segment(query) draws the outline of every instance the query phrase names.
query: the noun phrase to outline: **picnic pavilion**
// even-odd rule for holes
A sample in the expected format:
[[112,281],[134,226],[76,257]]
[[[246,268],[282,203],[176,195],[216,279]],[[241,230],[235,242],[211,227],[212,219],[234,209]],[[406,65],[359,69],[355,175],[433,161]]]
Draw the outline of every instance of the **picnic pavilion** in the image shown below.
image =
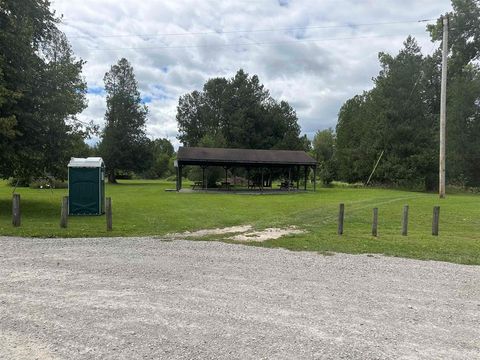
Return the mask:
[[[231,184],[228,181],[228,170],[232,170],[236,168],[245,168],[247,173],[248,188],[253,190],[257,188],[261,191],[272,186],[271,175],[272,170],[283,169],[286,173],[288,170],[288,179],[281,183],[280,187],[287,190],[294,189],[295,187],[292,181],[292,174],[296,180],[296,190],[299,190],[299,179],[302,175],[301,171],[303,170],[304,182],[304,190],[307,190],[307,182],[309,170],[313,169],[314,175],[313,190],[316,191],[316,171],[317,163],[315,159],[303,151],[245,149],[223,148],[185,147],[180,147],[178,151],[175,166],[177,168],[176,189],[179,192],[182,188],[182,169],[188,165],[199,166],[202,170],[202,181],[195,182],[193,188],[207,190],[207,184],[205,171],[210,167],[222,167],[225,171],[225,181],[221,183],[222,187],[229,189]],[[258,176],[257,180],[250,181],[250,171],[255,171]]]

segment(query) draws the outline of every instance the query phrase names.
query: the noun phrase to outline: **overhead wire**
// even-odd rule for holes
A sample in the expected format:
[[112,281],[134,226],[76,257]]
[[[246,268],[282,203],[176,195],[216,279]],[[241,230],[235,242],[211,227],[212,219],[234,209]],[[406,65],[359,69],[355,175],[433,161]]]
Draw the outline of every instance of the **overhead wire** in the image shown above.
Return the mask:
[[[247,46],[264,46],[285,44],[303,42],[316,42],[346,40],[377,38],[387,37],[402,36],[402,34],[387,34],[385,35],[357,36],[351,37],[318,38],[314,39],[300,39],[280,41],[264,42],[253,42],[218,44],[194,45],[174,45],[139,47],[131,47],[109,48],[89,48],[89,50],[96,51],[107,51],[130,50],[139,50],[162,49],[177,49],[200,48],[220,48],[224,47]],[[413,33],[413,35],[419,35],[414,33]]]
[[105,38],[128,37],[153,37],[174,36],[207,35],[212,34],[221,35],[225,34],[246,33],[274,32],[279,31],[309,30],[310,29],[326,29],[349,28],[368,26],[377,26],[401,24],[422,23],[435,20],[437,19],[419,19],[421,20],[398,21],[390,22],[360,23],[356,24],[354,23],[341,25],[321,26],[286,27],[282,28],[258,29],[252,29],[248,30],[244,29],[240,30],[212,31],[189,32],[173,33],[165,33],[143,34],[139,33],[127,34],[90,35],[68,35],[67,33],[68,38]]

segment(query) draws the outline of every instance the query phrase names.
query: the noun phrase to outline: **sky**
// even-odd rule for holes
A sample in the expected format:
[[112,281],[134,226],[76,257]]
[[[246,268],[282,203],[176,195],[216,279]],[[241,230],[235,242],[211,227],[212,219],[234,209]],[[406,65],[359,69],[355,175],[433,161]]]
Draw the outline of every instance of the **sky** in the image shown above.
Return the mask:
[[103,76],[122,57],[127,58],[133,66],[142,99],[148,106],[147,134],[151,138],[167,138],[178,148],[176,114],[179,96],[201,88],[208,79],[216,77],[232,78],[240,67],[251,75],[256,74],[275,99],[288,101],[296,110],[302,132],[312,139],[316,132],[336,125],[338,112],[343,103],[353,96],[371,88],[372,78],[379,73],[378,52],[397,54],[409,33],[415,37],[425,53],[432,53],[437,44],[432,43],[425,29],[428,22],[416,22],[425,19],[435,19],[452,8],[449,0],[383,0],[325,0],[239,0],[235,1],[195,0],[52,0],[52,7],[63,19],[60,28],[66,33],[77,57],[86,61],[83,72],[88,86],[88,106],[78,118],[82,121],[93,121],[103,127],[106,104]]

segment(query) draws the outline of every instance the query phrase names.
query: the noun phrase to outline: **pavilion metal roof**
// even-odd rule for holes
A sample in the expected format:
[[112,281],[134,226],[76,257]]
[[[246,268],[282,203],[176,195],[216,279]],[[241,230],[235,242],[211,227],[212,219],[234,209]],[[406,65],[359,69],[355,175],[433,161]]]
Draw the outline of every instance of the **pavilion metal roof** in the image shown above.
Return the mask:
[[193,147],[180,147],[177,154],[177,163],[183,165],[213,165],[226,166],[230,165],[245,166],[259,166],[263,165],[272,166],[292,165],[311,166],[316,166],[316,160],[304,151],[280,150],[239,149],[229,148],[215,148]]

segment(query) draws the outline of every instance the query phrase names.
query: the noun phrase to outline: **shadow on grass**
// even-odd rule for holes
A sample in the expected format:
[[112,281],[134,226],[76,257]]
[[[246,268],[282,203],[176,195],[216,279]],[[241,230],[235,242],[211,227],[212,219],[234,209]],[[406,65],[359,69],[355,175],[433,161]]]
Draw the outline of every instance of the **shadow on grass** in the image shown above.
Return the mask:
[[[60,197],[58,200],[58,204],[56,204],[56,201],[49,200],[35,199],[30,199],[26,196],[21,198],[21,209],[22,215],[30,216],[30,215],[34,214],[36,218],[49,218],[53,214],[60,213],[61,208]],[[0,199],[0,212],[3,213],[11,214],[12,208],[12,199]]]
[[[141,187],[146,186],[153,187],[151,186],[160,187],[165,187],[165,185],[169,183],[167,182],[156,182],[154,181],[150,182],[146,181],[138,182],[133,182],[129,181],[129,182],[106,183],[109,186],[118,187],[116,186],[120,186],[137,187],[135,186]],[[174,181],[173,183],[172,181],[173,186],[175,185]]]

